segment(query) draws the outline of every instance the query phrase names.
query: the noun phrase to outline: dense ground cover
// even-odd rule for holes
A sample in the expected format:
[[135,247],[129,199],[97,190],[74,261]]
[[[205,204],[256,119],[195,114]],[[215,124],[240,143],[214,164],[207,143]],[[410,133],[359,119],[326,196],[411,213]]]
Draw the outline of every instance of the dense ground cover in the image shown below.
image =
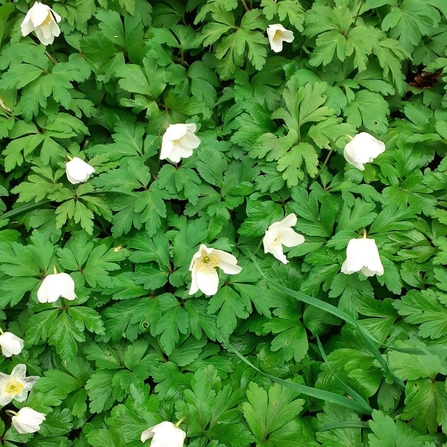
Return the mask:
[[[32,16],[33,1],[0,1],[0,211],[0,324],[3,355],[0,359],[0,439],[3,446],[58,447],[142,446],[153,433],[145,430],[167,420],[188,434],[184,444],[190,447],[317,447],[433,447],[447,445],[447,270],[447,161],[447,99],[444,88],[447,77],[447,0],[152,0],[68,0],[52,2]],[[182,433],[167,424],[153,439],[152,446],[182,446]]]

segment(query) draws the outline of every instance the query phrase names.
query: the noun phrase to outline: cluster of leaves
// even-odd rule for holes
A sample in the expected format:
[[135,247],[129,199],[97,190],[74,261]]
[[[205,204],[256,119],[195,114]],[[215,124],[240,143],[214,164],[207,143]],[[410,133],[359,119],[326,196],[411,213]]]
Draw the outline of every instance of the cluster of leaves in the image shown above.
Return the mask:
[[[2,373],[9,373],[17,362],[26,364],[30,374],[40,376],[26,404],[48,416],[39,433],[19,436],[1,410],[0,441],[4,446],[75,447],[140,446],[140,432],[164,420],[174,421],[184,417],[189,447],[447,446],[447,393],[446,389],[447,245],[447,98],[444,88],[447,70],[447,4],[439,0],[111,0],[68,0],[49,4],[61,17],[61,35],[47,48],[32,35],[22,38],[19,25],[34,1],[0,1],[0,213],[0,325],[26,340],[25,351],[11,359],[0,359]],[[238,275],[222,277],[215,296],[189,295],[191,258],[201,243],[235,254],[243,271]],[[347,243],[364,230],[377,242],[385,273],[374,278],[340,273]],[[258,250],[268,225],[293,212],[299,218],[295,228],[307,241],[287,252],[288,265]],[[176,164],[159,160],[161,137],[170,123],[196,122],[201,143],[192,156]],[[385,142],[387,150],[362,172],[347,164],[341,153],[350,137],[364,130]],[[35,294],[43,278],[55,268],[70,274],[75,281],[77,300],[40,305]],[[88,161],[97,171],[88,182],[72,186],[65,177],[65,162],[74,155]],[[271,52],[265,30],[271,23],[281,23],[296,36],[279,54]],[[419,85],[421,76],[432,82]]]

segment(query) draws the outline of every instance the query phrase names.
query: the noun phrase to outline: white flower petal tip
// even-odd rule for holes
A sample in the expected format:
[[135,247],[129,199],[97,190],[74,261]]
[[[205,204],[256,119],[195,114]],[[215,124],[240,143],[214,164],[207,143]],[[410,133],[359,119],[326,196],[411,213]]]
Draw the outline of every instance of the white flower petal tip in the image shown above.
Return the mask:
[[349,143],[347,143],[344,149],[344,156],[347,162],[360,170],[364,170],[365,169],[363,164],[372,162],[375,158],[385,151],[385,144],[368,133],[365,132],[361,132],[354,137]]
[[10,375],[5,374],[0,372],[0,406],[5,406],[14,399],[20,402],[25,401],[29,392],[40,377],[34,376],[26,377],[26,364],[19,364],[15,366]]
[[60,36],[60,29],[57,23],[61,21],[61,17],[48,6],[39,2],[35,2],[31,9],[27,13],[21,24],[21,31],[23,36],[26,36],[33,31],[35,32],[38,39],[44,45],[48,45],[53,43],[55,37]]
[[286,29],[280,24],[273,24],[268,26],[267,33],[271,49],[277,53],[282,51],[283,47],[283,42],[291,43],[294,39],[294,35],[292,31]]
[[46,418],[45,414],[36,411],[29,407],[22,407],[12,418],[12,424],[20,434],[34,433],[40,430],[40,426]]
[[24,346],[24,340],[18,337],[10,332],[3,332],[0,336],[0,344],[2,352],[5,357],[9,357],[19,354],[22,350]]
[[195,294],[198,290],[202,291],[205,295],[212,295],[217,294],[219,279],[216,267],[220,268],[227,274],[238,274],[243,269],[237,263],[237,258],[230,254],[221,250],[210,248],[201,243],[199,250],[193,256],[189,269],[192,273],[192,281],[189,294]]
[[351,274],[360,271],[366,276],[368,277],[376,275],[380,276],[384,274],[384,269],[379,254],[375,240],[367,238],[362,238],[360,239],[351,239],[348,244],[346,252],[346,259],[342,265],[341,272],[347,274]]
[[197,127],[195,123],[190,123],[186,124],[170,124],[162,138],[162,144],[160,156],[161,160],[167,159],[174,163],[178,163],[183,158],[188,158],[193,154],[193,150],[199,146],[201,141],[195,134]]
[[186,436],[185,432],[172,423],[168,421],[164,421],[142,432],[140,440],[144,442],[152,437],[151,447],[182,447]]
[[69,182],[73,184],[78,184],[87,181],[91,175],[95,172],[94,168],[83,160],[77,157],[75,157],[66,163],[66,175]]
[[74,281],[68,273],[56,273],[54,274],[50,274],[45,277],[37,292],[38,301],[42,303],[51,303],[56,301],[60,296],[69,300],[73,300],[77,297],[74,291],[75,285]]
[[282,221],[276,222],[270,225],[265,233],[263,240],[264,253],[270,253],[277,259],[285,264],[289,262],[283,252],[283,245],[287,247],[295,247],[305,242],[305,238],[301,235],[295,232],[291,227],[295,225],[297,221],[297,216],[293,213],[284,218]]

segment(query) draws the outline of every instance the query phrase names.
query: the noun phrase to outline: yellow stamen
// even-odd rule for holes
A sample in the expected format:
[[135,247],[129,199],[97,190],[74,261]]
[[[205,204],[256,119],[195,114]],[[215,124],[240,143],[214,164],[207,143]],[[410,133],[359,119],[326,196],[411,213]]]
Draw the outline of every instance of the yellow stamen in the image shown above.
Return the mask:
[[273,35],[273,40],[280,39],[281,39],[281,38],[283,34],[283,33],[280,29],[276,30],[274,36]]
[[15,380],[10,380],[10,381],[6,387],[5,386],[5,390],[6,394],[14,396],[20,393],[22,390],[24,386],[22,382]]
[[48,25],[54,20],[52,16],[50,11],[48,11],[47,17],[45,19],[42,23],[41,26],[46,26]]
[[215,267],[218,267],[220,263],[218,257],[214,254],[209,254],[211,255],[205,254],[207,255],[204,255],[198,260],[197,265],[197,269],[202,272],[207,273],[212,273],[215,271]]

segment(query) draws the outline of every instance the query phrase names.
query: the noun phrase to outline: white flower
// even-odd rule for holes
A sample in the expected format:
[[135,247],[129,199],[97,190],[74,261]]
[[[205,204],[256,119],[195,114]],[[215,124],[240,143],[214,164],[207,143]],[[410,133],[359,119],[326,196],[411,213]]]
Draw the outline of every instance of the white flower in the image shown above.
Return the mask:
[[35,2],[32,8],[29,10],[21,24],[22,35],[27,36],[30,32],[35,31],[37,37],[42,44],[46,45],[53,44],[54,38],[60,36],[60,30],[57,22],[61,22],[61,17],[48,6],[39,2]]
[[267,29],[267,33],[271,49],[277,53],[282,51],[283,47],[283,42],[291,43],[294,39],[294,35],[292,31],[286,29],[280,24],[272,24],[274,25],[269,25]]
[[4,332],[0,330],[0,344],[2,352],[5,357],[9,357],[19,354],[22,350],[24,346],[24,341],[20,338],[10,332]]
[[199,249],[193,256],[189,269],[192,273],[192,281],[189,294],[195,294],[199,289],[206,295],[213,295],[217,292],[219,279],[218,274],[215,269],[218,267],[228,274],[238,274],[242,269],[239,265],[238,267],[236,257],[221,250],[210,248],[203,244],[201,244]]
[[364,237],[360,239],[351,239],[348,244],[346,254],[346,259],[341,267],[341,271],[346,274],[351,274],[360,271],[366,276],[372,276],[376,275],[380,276],[384,274],[384,270],[376,244],[375,240]]
[[56,273],[54,274],[50,274],[45,277],[37,292],[37,297],[40,303],[51,303],[56,301],[60,296],[69,300],[74,300],[76,297],[74,290],[75,285],[73,280],[69,274],[65,273]]
[[282,245],[289,247],[293,247],[301,244],[306,240],[303,236],[295,232],[291,227],[295,225],[297,221],[297,216],[293,213],[284,218],[282,221],[271,224],[266,231],[263,239],[264,253],[271,253],[276,258],[285,264],[289,262],[283,252]]
[[199,146],[200,140],[194,133],[198,127],[193,122],[188,124],[174,124],[169,126],[162,138],[162,145],[160,157],[160,160],[167,159],[175,163],[179,162],[181,158],[188,158],[193,154],[193,150]]
[[347,143],[344,149],[344,156],[347,162],[360,170],[364,170],[363,163],[367,163],[371,162],[379,155],[385,151],[385,144],[366,132],[361,132],[354,137],[349,143]]
[[36,411],[29,407],[22,407],[12,418],[12,423],[18,432],[21,434],[33,433],[39,431],[41,423],[46,419],[45,414]]
[[95,172],[95,169],[90,165],[78,157],[75,157],[66,163],[66,173],[68,181],[73,184],[76,184],[84,182],[88,180],[91,174]]
[[183,443],[186,436],[185,432],[172,423],[168,421],[163,421],[161,423],[149,428],[141,433],[141,442],[144,442],[148,439],[153,438],[151,443],[151,447],[183,447]]
[[40,377],[34,376],[26,377],[26,364],[19,364],[15,366],[10,375],[5,374],[0,372],[0,405],[5,406],[14,399],[20,402],[25,401],[29,392]]

